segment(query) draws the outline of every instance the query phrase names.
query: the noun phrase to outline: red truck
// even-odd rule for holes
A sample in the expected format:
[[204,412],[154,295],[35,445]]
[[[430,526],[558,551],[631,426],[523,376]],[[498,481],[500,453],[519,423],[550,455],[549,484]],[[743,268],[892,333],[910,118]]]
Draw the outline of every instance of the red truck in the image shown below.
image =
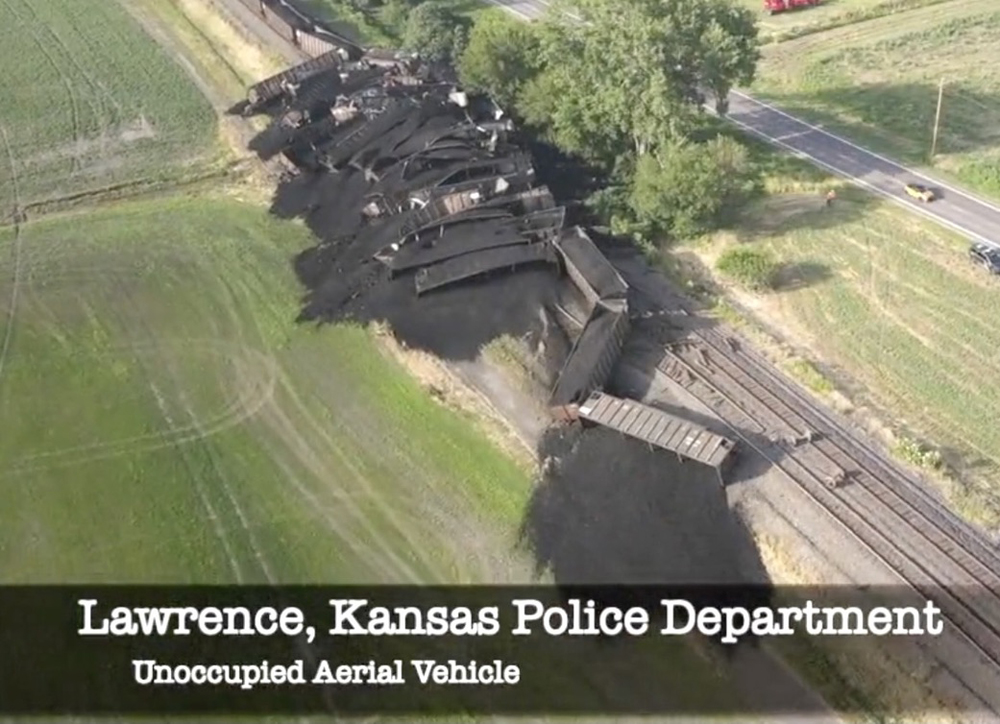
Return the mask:
[[822,0],[764,0],[764,8],[772,15],[782,12],[799,8],[816,6],[820,4]]

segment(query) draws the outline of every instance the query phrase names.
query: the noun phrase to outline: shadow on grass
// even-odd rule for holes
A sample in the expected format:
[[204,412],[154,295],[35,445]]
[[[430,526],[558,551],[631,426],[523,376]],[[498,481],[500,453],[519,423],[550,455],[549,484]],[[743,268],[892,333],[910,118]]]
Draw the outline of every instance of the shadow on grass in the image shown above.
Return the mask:
[[787,292],[799,290],[820,284],[830,279],[833,275],[831,270],[827,265],[810,261],[802,261],[783,265],[776,273],[774,291],[781,292]]
[[[748,206],[740,216],[735,232],[738,239],[743,242],[750,242],[766,237],[805,231],[821,232],[856,223],[882,203],[881,198],[852,187],[832,186],[813,190],[789,191],[774,191]],[[825,195],[833,187],[837,198],[828,204]]]

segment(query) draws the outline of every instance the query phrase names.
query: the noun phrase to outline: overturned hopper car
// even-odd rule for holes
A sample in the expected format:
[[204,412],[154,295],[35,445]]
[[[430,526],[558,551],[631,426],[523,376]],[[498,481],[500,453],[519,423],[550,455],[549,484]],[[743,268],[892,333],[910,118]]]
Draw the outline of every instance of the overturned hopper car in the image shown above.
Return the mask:
[[627,306],[625,300],[610,300],[597,305],[566,360],[549,400],[549,411],[554,418],[565,421],[576,419],[579,405],[593,392],[604,385],[618,361],[630,327]]
[[695,424],[683,418],[633,400],[619,398],[600,392],[594,392],[575,410],[580,420],[609,428],[658,448],[674,453],[683,461],[692,461],[715,469],[721,484],[736,460],[737,445],[735,441]]

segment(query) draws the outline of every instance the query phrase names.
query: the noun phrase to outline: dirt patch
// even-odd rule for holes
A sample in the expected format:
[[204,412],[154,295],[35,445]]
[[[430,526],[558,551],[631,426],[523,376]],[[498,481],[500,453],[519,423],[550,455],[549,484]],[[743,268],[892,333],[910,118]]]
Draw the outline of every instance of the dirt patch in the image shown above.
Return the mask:
[[533,470],[536,466],[533,451],[485,397],[462,382],[442,360],[426,352],[406,348],[397,341],[388,328],[375,326],[374,331],[382,349],[407,369],[437,401],[453,409],[470,414],[486,436],[527,470]]
[[26,168],[47,164],[67,158],[83,159],[84,157],[96,155],[102,159],[125,150],[128,145],[144,140],[157,138],[156,132],[145,116],[141,115],[131,122],[117,127],[107,128],[98,136],[87,138],[78,138],[73,141],[22,159],[22,163]]

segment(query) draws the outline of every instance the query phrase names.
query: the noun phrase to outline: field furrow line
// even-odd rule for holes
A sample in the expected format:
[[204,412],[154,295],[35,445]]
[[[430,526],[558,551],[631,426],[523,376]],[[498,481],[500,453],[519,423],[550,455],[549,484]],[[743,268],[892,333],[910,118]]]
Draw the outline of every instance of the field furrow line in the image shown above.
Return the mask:
[[22,251],[23,240],[21,225],[21,204],[17,164],[6,127],[0,123],[0,134],[2,138],[6,156],[10,167],[13,199],[14,238],[12,244],[13,269],[12,282],[12,288],[7,311],[7,316],[3,340],[0,344],[0,382],[2,382],[4,369],[6,364],[13,333],[21,281]]
[[[72,130],[74,141],[79,143],[83,140],[81,114],[79,108],[79,103],[72,83],[66,76],[62,67],[55,60],[30,24],[25,23],[23,19],[14,9],[9,0],[3,0],[4,5],[18,24],[26,30],[41,54],[48,61],[59,77],[61,82],[65,89],[71,105]],[[71,157],[72,161],[71,173],[77,173],[81,167],[81,163],[78,155],[74,153]]]
[[209,435],[202,428],[197,414],[194,410],[187,395],[182,388],[182,383],[178,380],[175,372],[175,383],[177,384],[179,401],[191,423],[202,434],[198,442],[204,446],[210,464],[230,505],[235,513],[246,536],[248,545],[262,572],[267,582],[273,585],[277,580],[254,533],[253,528],[233,491],[223,466],[219,465],[218,459],[214,451],[210,449],[210,444],[207,439]]
[[[38,26],[42,28],[54,41],[55,46],[61,51],[80,75],[94,91],[104,96],[109,106],[118,111],[119,115],[124,120],[123,108],[103,84],[99,83],[81,64],[76,57],[76,53],[71,50],[61,36],[47,23],[40,17],[36,9],[30,4],[25,5]],[[90,102],[91,107],[95,113],[103,135],[108,126],[108,120],[102,111],[101,104]],[[86,34],[80,37],[86,38]]]
[[[305,422],[322,441],[324,445],[351,473],[365,494],[366,499],[376,502],[380,502],[368,478],[346,454],[334,437],[329,426],[319,421],[297,393],[290,380],[283,378],[282,382],[289,399],[296,408],[295,419]],[[410,565],[394,552],[391,542],[384,533],[379,530],[377,525],[365,519],[363,524],[368,528],[370,545],[377,545],[383,553],[412,584],[423,580]],[[393,512],[390,506],[380,506],[380,514],[384,515],[396,534],[412,546],[411,550],[418,550],[409,529],[404,523],[401,516]]]
[[[227,535],[221,519],[206,493],[199,476],[192,473],[189,477],[216,535],[222,546],[237,582],[241,584],[244,582],[244,577],[237,558]],[[174,423],[164,398],[155,384],[150,383],[150,388],[160,412],[168,426],[172,427]],[[183,451],[179,451],[184,465],[189,468],[189,461]]]

